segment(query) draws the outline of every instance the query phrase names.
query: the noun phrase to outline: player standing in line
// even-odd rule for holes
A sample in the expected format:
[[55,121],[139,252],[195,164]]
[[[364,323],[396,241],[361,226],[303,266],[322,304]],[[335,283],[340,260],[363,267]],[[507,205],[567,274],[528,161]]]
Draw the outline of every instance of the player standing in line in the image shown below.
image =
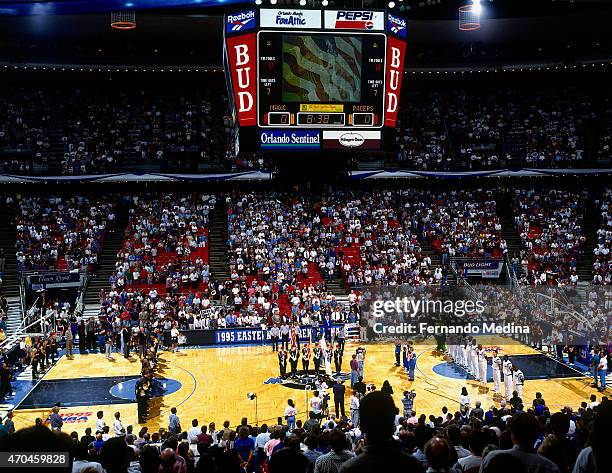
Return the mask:
[[412,346],[411,345],[408,349],[408,367],[409,381],[414,381],[414,375],[416,366],[417,358],[416,352]]
[[487,384],[487,362],[486,351],[480,343],[478,346],[478,358],[479,366],[480,382]]
[[467,339],[463,339],[462,341],[461,348],[461,359],[460,366],[467,370],[468,368],[468,348],[469,344]]
[[514,390],[517,391],[519,397],[522,399],[523,393],[523,389],[524,381],[525,381],[523,372],[515,365],[513,365],[513,372]]
[[504,393],[506,400],[510,400],[512,396],[513,386],[513,372],[512,363],[506,354],[504,355],[502,366],[503,367],[504,381]]
[[471,365],[472,373],[474,377],[475,381],[480,379],[479,373],[478,352],[478,348],[475,340],[472,340],[471,359]]
[[468,375],[468,376],[473,374],[471,361],[472,359],[472,345],[469,339],[467,341],[466,339],[465,352],[465,367],[467,371]]
[[502,362],[501,358],[498,356],[498,352],[496,350],[493,352],[492,365],[493,371],[494,393],[497,394],[501,392],[500,389],[501,378]]

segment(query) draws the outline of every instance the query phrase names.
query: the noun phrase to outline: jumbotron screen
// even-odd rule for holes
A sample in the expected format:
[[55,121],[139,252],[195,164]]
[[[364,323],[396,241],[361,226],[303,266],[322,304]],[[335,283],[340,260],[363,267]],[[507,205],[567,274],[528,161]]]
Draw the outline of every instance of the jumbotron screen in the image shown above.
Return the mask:
[[[307,10],[265,8],[226,15],[225,59],[233,101],[240,127],[241,150],[315,150],[319,149],[380,151],[384,149],[384,132],[395,128],[405,53],[405,20],[380,11]],[[246,144],[242,136],[249,137]]]
[[[340,36],[330,35],[282,35],[282,102],[361,102],[362,60],[364,55],[362,38],[351,35]],[[274,41],[265,36],[261,38],[264,46],[260,45],[260,51],[265,53],[273,49]],[[385,38],[378,38],[379,42]]]
[[315,127],[319,126],[340,127],[382,127],[385,52],[386,38],[384,34],[333,34],[325,33],[291,34],[271,32],[260,32],[258,36],[259,42],[259,86],[258,123],[259,127]]

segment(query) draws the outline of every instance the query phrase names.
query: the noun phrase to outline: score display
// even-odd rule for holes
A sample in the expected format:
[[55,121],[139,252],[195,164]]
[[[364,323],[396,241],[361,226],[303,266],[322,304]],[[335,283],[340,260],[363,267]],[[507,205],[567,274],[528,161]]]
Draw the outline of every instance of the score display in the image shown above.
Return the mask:
[[259,31],[258,36],[258,126],[263,128],[270,127],[330,128],[359,127],[383,127],[383,103],[385,70],[386,36],[380,33],[368,33],[310,32],[290,33],[279,31]]
[[236,138],[241,150],[274,152],[287,150],[376,151],[393,150],[395,145],[395,134],[406,51],[406,19],[385,11],[374,11],[261,7],[226,14],[224,18],[224,64],[228,86],[230,107],[239,126]]

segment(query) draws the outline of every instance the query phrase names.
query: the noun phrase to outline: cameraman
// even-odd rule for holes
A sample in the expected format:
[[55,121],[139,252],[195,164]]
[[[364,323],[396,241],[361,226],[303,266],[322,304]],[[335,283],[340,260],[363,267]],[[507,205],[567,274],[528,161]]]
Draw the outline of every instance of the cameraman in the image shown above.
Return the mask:
[[416,393],[412,390],[410,391],[405,391],[402,399],[403,411],[403,415],[404,419],[410,418],[412,414],[411,413],[414,409],[414,398],[416,397]]

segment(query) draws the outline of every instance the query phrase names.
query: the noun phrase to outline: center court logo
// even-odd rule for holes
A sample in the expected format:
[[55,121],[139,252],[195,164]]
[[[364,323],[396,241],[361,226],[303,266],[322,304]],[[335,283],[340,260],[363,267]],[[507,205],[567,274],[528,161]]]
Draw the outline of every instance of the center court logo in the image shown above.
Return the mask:
[[287,388],[301,390],[311,390],[324,389],[324,386],[331,387],[338,381],[342,384],[350,379],[350,374],[342,372],[340,373],[334,373],[330,376],[321,371],[318,375],[314,376],[314,371],[310,370],[306,372],[300,369],[294,377],[289,376],[285,379],[278,377],[270,377],[262,383],[265,385],[281,385]]
[[243,12],[234,14],[227,15],[226,20],[226,33],[234,32],[245,31],[253,29],[255,25],[255,11],[253,10]]

